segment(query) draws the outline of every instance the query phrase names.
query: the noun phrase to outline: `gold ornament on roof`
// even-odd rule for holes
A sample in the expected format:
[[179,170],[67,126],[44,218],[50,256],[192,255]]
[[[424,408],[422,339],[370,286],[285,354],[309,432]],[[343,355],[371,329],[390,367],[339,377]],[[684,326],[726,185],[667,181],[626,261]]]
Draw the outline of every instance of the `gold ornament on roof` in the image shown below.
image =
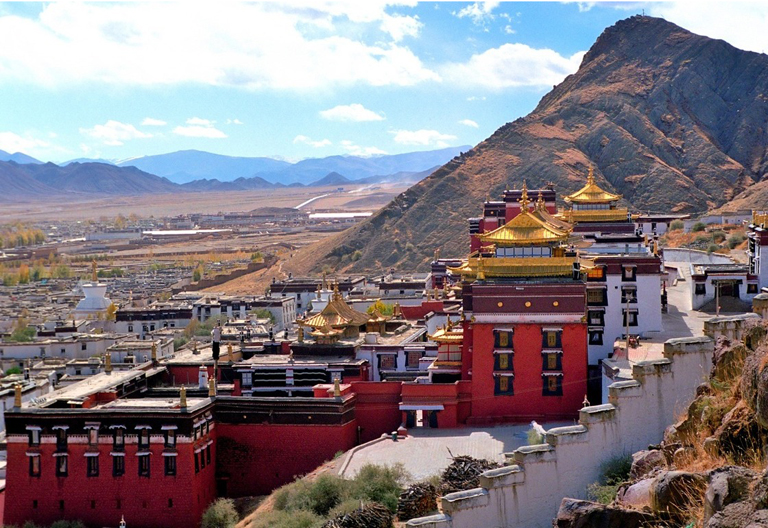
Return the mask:
[[522,210],[527,210],[530,203],[528,196],[527,182],[524,179],[521,195],[519,202]]
[[92,281],[93,283],[97,283],[98,281],[97,268],[97,263],[95,259],[93,259],[92,262]]

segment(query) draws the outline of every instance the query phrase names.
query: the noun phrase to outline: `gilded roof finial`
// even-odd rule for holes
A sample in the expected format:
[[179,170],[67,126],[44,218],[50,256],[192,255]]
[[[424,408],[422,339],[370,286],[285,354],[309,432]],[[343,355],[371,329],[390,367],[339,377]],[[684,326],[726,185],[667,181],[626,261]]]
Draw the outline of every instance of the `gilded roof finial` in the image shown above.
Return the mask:
[[214,377],[209,378],[209,385],[208,396],[211,397],[215,397],[216,395],[216,381]]
[[95,259],[95,257],[92,261],[92,266],[91,264],[92,270],[92,280],[93,284],[98,282],[97,267],[97,263]]
[[543,197],[543,193],[539,191],[537,202],[536,200],[535,210],[539,211],[543,211],[545,208],[545,203]]
[[14,386],[14,409],[20,409],[22,405],[22,384],[17,382]]
[[151,349],[151,359],[154,363],[158,360],[157,351],[157,345],[155,341],[153,341]]
[[477,267],[477,280],[485,280],[485,277],[483,265],[483,258],[481,254],[478,258]]
[[588,177],[587,184],[590,185],[595,185],[593,165],[590,165],[588,171]]
[[521,207],[521,211],[527,211],[530,201],[528,197],[528,193],[527,184],[526,180],[524,180],[522,190],[521,197],[519,201]]
[[340,382],[339,378],[335,378],[334,381],[334,397],[338,398],[341,397],[341,391]]
[[335,282],[333,288],[333,300],[337,300],[341,299],[341,296],[338,285],[338,282]]
[[435,262],[439,260],[440,254],[440,249],[439,247],[435,249],[434,256],[434,260]]
[[187,402],[186,389],[185,387],[181,387],[180,392],[180,408],[184,410],[187,406]]

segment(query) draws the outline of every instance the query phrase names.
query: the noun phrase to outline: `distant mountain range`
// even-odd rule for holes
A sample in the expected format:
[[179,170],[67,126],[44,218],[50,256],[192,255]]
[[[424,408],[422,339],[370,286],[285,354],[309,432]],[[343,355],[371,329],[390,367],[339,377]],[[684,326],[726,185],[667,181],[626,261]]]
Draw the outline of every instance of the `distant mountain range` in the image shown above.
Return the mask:
[[[235,191],[303,186],[341,186],[346,184],[413,183],[427,176],[466,146],[433,151],[369,158],[334,156],[329,158],[306,160],[293,164],[268,158],[236,158],[197,151],[184,151],[158,156],[151,156],[114,163],[108,160],[76,159],[61,164],[43,163],[22,153],[10,154],[0,150],[0,201],[35,200],[75,193],[93,195],[134,195],[150,193]],[[144,168],[172,174],[177,179],[182,175],[205,175],[190,181],[178,182],[163,174],[156,174]],[[251,174],[251,170],[266,170],[262,176]],[[250,174],[233,178],[232,174]],[[172,170],[175,162],[180,170]],[[212,176],[217,174],[226,180]]]

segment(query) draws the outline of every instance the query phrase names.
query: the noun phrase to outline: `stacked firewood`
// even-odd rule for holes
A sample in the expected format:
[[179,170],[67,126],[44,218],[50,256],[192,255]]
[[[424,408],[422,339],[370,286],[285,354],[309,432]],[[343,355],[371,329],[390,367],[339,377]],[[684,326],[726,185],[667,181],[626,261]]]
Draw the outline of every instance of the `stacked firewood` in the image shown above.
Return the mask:
[[370,503],[350,513],[341,515],[325,523],[322,528],[391,528],[393,524],[393,513],[386,507],[377,503]]
[[439,494],[436,486],[427,482],[415,484],[407,488],[400,494],[398,502],[397,517],[399,521],[406,521],[418,517],[429,515],[437,509],[437,499]]
[[449,493],[471,489],[475,488],[479,486],[479,475],[488,470],[497,468],[502,466],[494,462],[482,459],[478,459],[468,456],[456,456],[448,467],[442,472],[440,491],[442,495]]

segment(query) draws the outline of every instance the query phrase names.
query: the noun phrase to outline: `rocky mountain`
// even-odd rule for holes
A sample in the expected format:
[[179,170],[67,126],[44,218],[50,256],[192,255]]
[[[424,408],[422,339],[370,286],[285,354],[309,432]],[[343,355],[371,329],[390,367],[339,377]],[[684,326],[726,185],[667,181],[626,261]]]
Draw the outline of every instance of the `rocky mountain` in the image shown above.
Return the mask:
[[[578,71],[545,95],[531,114],[500,127],[493,135],[463,155],[457,157],[402,194],[368,220],[342,235],[325,240],[314,252],[325,256],[314,260],[316,266],[330,265],[351,270],[376,269],[392,266],[424,268],[435,248],[442,247],[444,256],[464,257],[468,244],[466,218],[479,215],[485,196],[499,196],[506,185],[519,186],[525,178],[533,189],[552,181],[561,196],[582,187],[588,167],[592,164],[599,184],[622,195],[633,210],[651,211],[701,212],[721,205],[760,182],[768,168],[768,56],[739,50],[723,41],[699,36],[659,18],[636,16],[621,21],[605,30],[586,54]],[[344,256],[360,249],[363,257],[352,264]],[[768,206],[768,200],[752,206]]]
[[0,161],[12,161],[19,164],[38,164],[42,163],[42,162],[32,157],[20,152],[17,152],[12,154],[2,150],[0,150]]
[[186,183],[179,186],[184,190],[198,192],[221,191],[237,191],[257,189],[268,189],[284,187],[284,185],[271,183],[259,177],[254,177],[248,178],[240,177],[235,180],[223,182],[216,179],[201,179]]
[[78,194],[109,195],[127,195],[153,193],[167,193],[177,191],[178,186],[164,178],[143,172],[133,167],[122,168],[111,165],[96,163],[73,163],[65,167],[61,167],[52,163],[40,164],[22,164],[0,161],[0,187],[3,191],[0,195],[0,201],[34,200]]
[[310,184],[312,186],[344,185],[345,184],[350,183],[350,180],[341,174],[335,171],[328,174],[322,178]]

